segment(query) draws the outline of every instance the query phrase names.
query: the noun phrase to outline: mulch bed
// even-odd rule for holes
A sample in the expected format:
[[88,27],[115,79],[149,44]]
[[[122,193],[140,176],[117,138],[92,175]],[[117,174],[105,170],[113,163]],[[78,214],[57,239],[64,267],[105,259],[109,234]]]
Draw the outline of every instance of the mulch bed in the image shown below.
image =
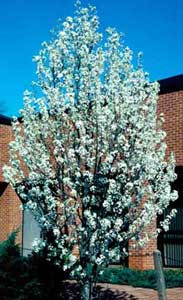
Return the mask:
[[[116,291],[118,290],[107,289],[100,286],[97,286],[97,293],[96,300],[138,300],[137,298],[132,295],[131,295],[124,291],[122,292]],[[63,300],[80,300],[81,298],[81,293],[80,286],[76,283],[67,282],[63,282],[62,285],[61,292],[62,290],[60,299]]]

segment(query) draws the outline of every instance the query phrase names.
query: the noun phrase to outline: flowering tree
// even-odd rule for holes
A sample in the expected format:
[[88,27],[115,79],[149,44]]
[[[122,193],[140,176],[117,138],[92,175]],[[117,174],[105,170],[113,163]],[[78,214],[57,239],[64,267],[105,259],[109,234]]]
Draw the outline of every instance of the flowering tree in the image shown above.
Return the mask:
[[[43,231],[42,245],[46,249],[48,257],[54,258],[57,263],[63,262],[65,269],[72,269],[71,273],[79,278],[83,284],[83,300],[91,299],[92,283],[96,281],[97,274],[112,261],[121,258],[126,252],[125,247],[129,239],[137,239],[142,246],[149,236],[140,234],[157,214],[161,214],[170,201],[176,200],[177,194],[171,191],[170,183],[175,180],[173,155],[167,162],[165,158],[166,145],[164,141],[165,134],[162,130],[162,117],[157,118],[158,84],[150,82],[140,63],[136,68],[132,65],[132,51],[123,45],[120,34],[114,29],[107,29],[105,42],[98,30],[99,23],[94,7],[82,8],[78,5],[74,18],[68,17],[53,40],[48,43],[44,42],[39,55],[34,58],[37,64],[38,81],[34,83],[38,88],[38,93],[25,91],[25,107],[21,110],[22,122],[15,118],[13,125],[15,139],[10,144],[10,165],[4,167],[5,178],[16,188],[22,200],[33,213]],[[79,257],[73,254],[74,247],[78,247]],[[167,225],[170,215],[164,224]]]

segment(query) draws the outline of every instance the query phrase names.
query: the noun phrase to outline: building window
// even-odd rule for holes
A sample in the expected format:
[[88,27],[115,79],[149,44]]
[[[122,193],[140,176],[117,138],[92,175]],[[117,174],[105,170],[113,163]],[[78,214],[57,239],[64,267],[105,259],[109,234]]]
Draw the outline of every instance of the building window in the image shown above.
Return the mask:
[[22,252],[23,256],[27,256],[27,255],[31,254],[31,253],[33,249],[33,243],[35,239],[40,239],[41,230],[38,223],[35,219],[31,211],[27,209],[24,209],[23,212],[23,217],[22,236]]

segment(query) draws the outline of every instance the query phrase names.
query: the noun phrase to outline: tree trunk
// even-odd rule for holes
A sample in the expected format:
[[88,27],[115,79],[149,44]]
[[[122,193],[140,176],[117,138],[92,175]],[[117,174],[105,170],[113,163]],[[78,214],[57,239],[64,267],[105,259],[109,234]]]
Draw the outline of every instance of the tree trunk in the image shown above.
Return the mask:
[[83,283],[82,288],[82,300],[92,300],[93,298],[93,294],[92,296],[93,292],[93,283],[91,281],[87,281]]

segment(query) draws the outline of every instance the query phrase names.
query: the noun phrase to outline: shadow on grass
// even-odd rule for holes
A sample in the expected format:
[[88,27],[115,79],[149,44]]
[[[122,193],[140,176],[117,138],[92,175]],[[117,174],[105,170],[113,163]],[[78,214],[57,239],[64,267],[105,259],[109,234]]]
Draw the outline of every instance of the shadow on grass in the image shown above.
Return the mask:
[[[132,295],[131,295],[124,291],[123,292],[119,292],[114,290],[109,289],[105,289],[99,286],[97,286],[96,291],[96,297],[93,299],[100,300],[138,300],[137,298]],[[75,283],[65,282],[62,283],[61,295],[60,300],[80,300],[81,298],[81,290],[79,284]]]

